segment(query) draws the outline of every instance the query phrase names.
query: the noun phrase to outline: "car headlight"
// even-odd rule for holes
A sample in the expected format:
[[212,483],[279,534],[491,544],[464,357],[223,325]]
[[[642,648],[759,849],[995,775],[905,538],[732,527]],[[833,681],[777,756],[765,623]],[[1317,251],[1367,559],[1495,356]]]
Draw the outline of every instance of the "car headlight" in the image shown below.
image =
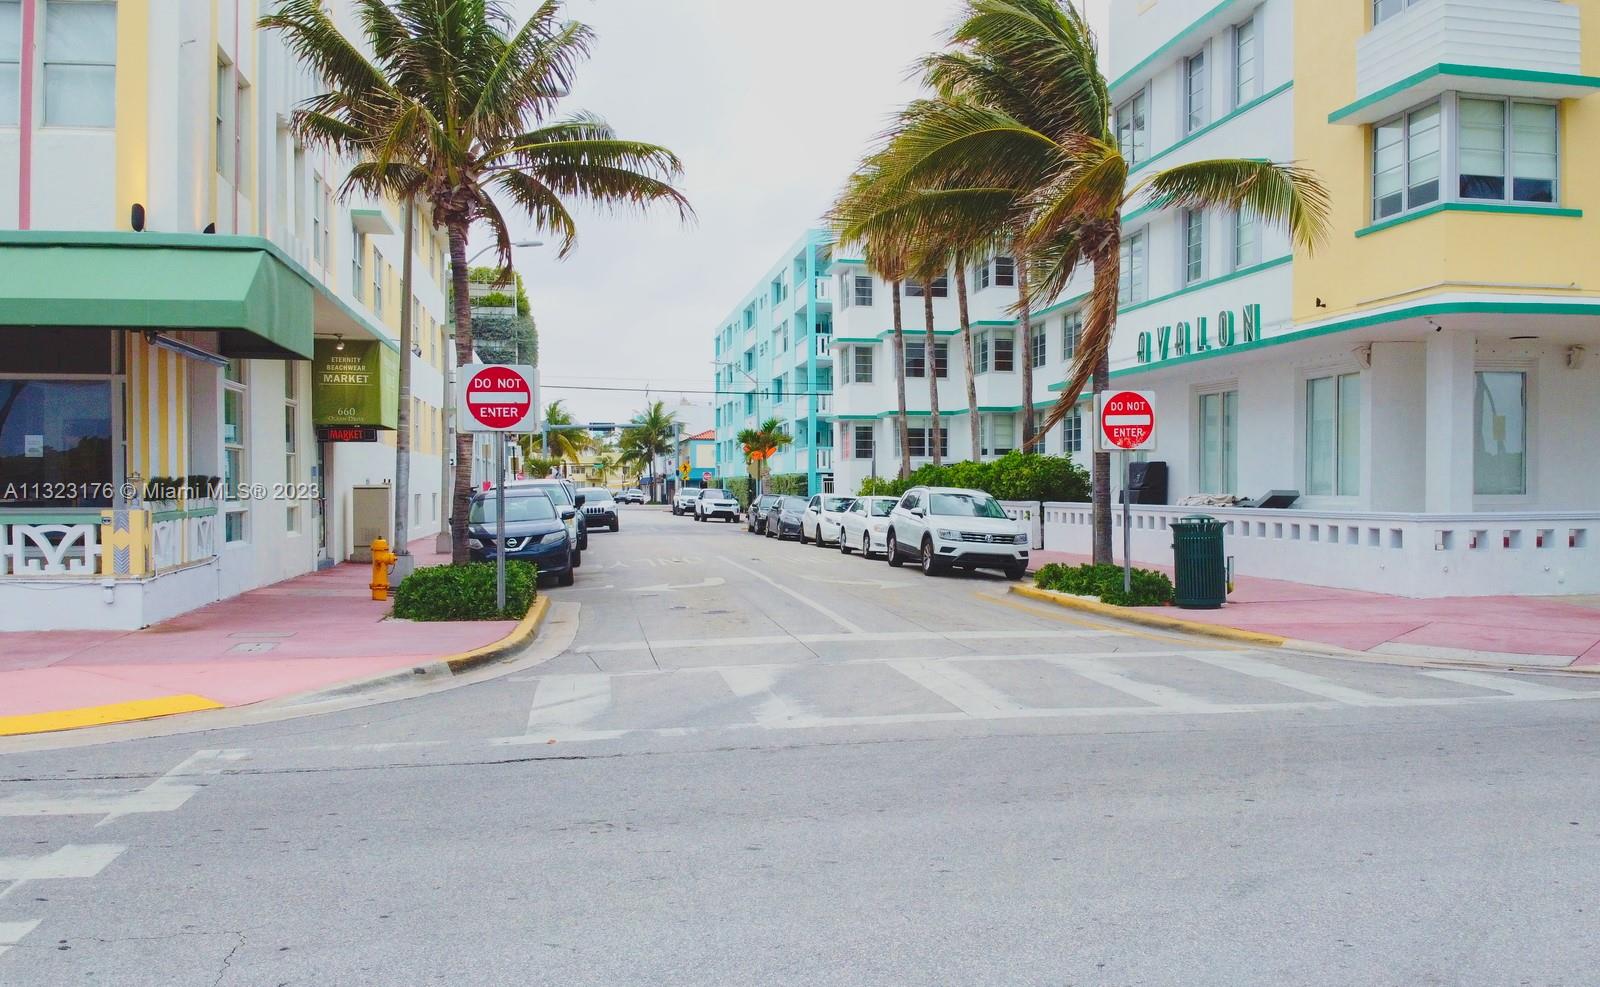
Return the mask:
[[946,529],[939,529],[937,533],[939,538],[949,541],[961,541],[961,534],[957,531]]
[[1016,544],[1023,545],[1029,545],[1031,542],[1031,537],[1027,534],[1017,534],[1014,540]]
[[468,540],[469,548],[474,549],[481,549],[484,547],[482,542],[476,538],[469,538]]
[[567,536],[565,531],[549,532],[539,539],[539,544],[550,544],[566,540]]
[[886,522],[876,522],[871,525],[871,529],[874,533],[881,534],[885,532],[887,528]]

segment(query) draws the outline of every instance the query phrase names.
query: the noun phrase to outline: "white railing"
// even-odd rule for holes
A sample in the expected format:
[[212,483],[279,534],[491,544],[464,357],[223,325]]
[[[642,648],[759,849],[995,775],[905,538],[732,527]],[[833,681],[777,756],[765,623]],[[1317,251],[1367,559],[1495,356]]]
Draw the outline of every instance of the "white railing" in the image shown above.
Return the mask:
[[215,507],[154,514],[151,526],[151,568],[157,573],[208,560],[216,555],[218,513]]
[[831,303],[833,298],[833,282],[832,278],[820,277],[815,279],[815,296],[818,303]]
[[43,512],[38,515],[18,515],[13,521],[0,514],[0,576],[66,575],[91,576],[99,573],[101,519],[99,515],[63,514],[58,518]]
[[[820,394],[815,396],[816,404],[816,414],[821,415],[830,415],[832,408],[831,394]],[[810,413],[808,397],[801,397],[796,399],[794,410],[794,419],[798,421],[807,419]]]
[[1043,511],[1041,502],[1029,502],[1001,501],[1001,506],[1008,516],[1025,524],[1029,530],[1031,550],[1041,550],[1044,546]]
[[816,355],[819,360],[832,360],[833,357],[831,348],[832,344],[832,336],[824,334],[813,335],[813,348]]
[[[1134,561],[1161,564],[1172,563],[1171,522],[1190,515],[1207,515],[1224,522],[1225,553],[1234,558],[1237,574],[1420,598],[1499,595],[1558,595],[1600,592],[1600,513],[1522,513],[1447,515],[1332,512],[1167,506],[1136,506],[1131,509],[1129,530]],[[1049,550],[1088,555],[1092,547],[1092,515],[1088,503],[1045,503],[1043,534]],[[1123,538],[1121,505],[1113,505],[1113,542],[1119,559]]]
[[833,468],[833,450],[830,448],[819,448],[815,450],[816,468],[819,472],[831,471]]

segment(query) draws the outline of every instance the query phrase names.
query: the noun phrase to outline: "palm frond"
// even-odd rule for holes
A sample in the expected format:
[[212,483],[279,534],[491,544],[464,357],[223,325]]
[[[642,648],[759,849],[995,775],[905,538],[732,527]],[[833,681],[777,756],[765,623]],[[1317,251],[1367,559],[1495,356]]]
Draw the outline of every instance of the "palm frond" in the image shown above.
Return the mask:
[[1159,208],[1205,209],[1210,208],[1243,209],[1253,212],[1267,222],[1286,226],[1294,243],[1313,251],[1328,236],[1331,201],[1326,188],[1309,168],[1250,159],[1220,159],[1194,162],[1161,171],[1138,184],[1132,194],[1148,190],[1151,204]]

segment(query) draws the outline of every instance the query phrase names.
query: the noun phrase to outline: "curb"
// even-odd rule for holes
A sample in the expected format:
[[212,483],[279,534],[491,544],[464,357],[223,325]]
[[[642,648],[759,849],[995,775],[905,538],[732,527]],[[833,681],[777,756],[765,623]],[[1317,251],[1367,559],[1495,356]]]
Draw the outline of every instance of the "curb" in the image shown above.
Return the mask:
[[1012,585],[1009,592],[1034,600],[1145,626],[1273,647],[1284,647],[1289,640],[1279,636],[1153,614],[1138,609],[1123,607],[1062,593],[1025,586]]
[[539,594],[520,623],[507,636],[496,642],[479,649],[441,658],[439,662],[447,666],[453,674],[458,674],[502,659],[522,650],[537,634],[547,615],[551,605],[550,596]]

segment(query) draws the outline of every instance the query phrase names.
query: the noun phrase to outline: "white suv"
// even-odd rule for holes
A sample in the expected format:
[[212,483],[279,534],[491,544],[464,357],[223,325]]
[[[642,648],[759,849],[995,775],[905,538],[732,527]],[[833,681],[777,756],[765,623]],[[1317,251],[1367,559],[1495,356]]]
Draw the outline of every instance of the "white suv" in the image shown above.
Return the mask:
[[695,520],[701,522],[717,519],[732,522],[740,521],[741,511],[739,503],[728,491],[718,488],[708,488],[701,491],[692,508]]
[[1029,559],[1030,535],[1023,525],[1007,516],[998,501],[983,491],[953,488],[915,487],[905,493],[890,514],[886,548],[888,564],[899,567],[907,557],[919,559],[924,574],[936,575],[951,567],[999,569],[1011,580],[1025,576]]

